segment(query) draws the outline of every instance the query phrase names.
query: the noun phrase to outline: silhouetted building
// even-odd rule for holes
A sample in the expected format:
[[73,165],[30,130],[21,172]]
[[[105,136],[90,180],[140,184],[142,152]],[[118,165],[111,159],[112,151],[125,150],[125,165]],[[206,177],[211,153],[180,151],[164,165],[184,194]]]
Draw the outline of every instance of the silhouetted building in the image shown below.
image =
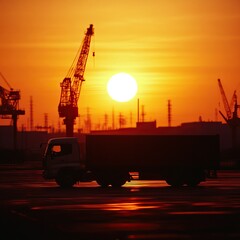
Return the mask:
[[153,122],[137,122],[136,124],[136,128],[140,130],[149,130],[149,129],[151,130],[156,129],[157,126],[156,121],[151,121]]
[[[216,134],[220,136],[220,146],[221,152],[232,148],[232,134],[231,130],[227,124],[223,124],[220,122],[193,122],[183,123],[179,126],[171,127],[157,127],[156,121],[152,122],[139,122],[136,124],[136,128],[124,128],[113,130],[91,131],[90,135],[91,134],[114,134],[125,135],[129,134],[132,135],[216,135]],[[17,145],[19,150],[24,150],[28,154],[33,155],[37,154],[40,156],[43,152],[44,148],[40,148],[40,143],[47,143],[48,139],[56,137],[63,137],[66,135],[63,133],[49,133],[46,131],[19,131],[17,135]],[[0,149],[14,149],[13,134],[13,126],[0,126]],[[83,140],[85,135],[80,133],[73,134],[82,140]],[[238,130],[236,139],[240,139],[240,135]],[[240,141],[238,140],[238,146],[240,150]]]

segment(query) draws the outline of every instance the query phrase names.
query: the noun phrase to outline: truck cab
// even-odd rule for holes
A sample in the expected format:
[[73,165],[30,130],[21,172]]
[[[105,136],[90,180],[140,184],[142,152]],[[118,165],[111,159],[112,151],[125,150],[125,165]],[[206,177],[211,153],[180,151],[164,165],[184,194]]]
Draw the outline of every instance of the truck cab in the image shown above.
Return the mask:
[[85,171],[84,148],[83,144],[79,144],[78,139],[73,137],[71,138],[54,138],[49,140],[44,154],[43,161],[43,177],[46,179],[55,179],[58,184],[63,187],[68,187],[72,185],[79,180],[78,176]]

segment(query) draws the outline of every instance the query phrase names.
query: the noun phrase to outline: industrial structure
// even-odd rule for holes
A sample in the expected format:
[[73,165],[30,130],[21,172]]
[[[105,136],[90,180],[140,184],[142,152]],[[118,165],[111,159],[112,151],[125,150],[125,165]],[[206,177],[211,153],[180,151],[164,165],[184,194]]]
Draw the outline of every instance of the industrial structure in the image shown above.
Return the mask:
[[87,30],[83,42],[82,46],[79,50],[77,56],[79,55],[79,57],[76,57],[67,75],[61,83],[61,91],[60,102],[58,106],[59,117],[64,118],[63,122],[66,126],[66,136],[73,136],[73,130],[75,122],[76,117],[78,117],[78,101],[81,89],[82,84],[84,80],[84,74],[90,47],[91,38],[94,33],[93,25],[91,24]]
[[18,148],[17,147],[17,120],[19,115],[24,115],[26,111],[19,109],[20,91],[18,90],[13,90],[13,89],[1,72],[0,74],[1,78],[3,79],[10,89],[8,90],[0,86],[0,112],[1,118],[2,118],[6,119],[11,118],[13,122],[13,127],[14,149]]
[[232,130],[232,142],[233,148],[235,148],[237,144],[237,138],[236,140],[237,132],[237,127],[239,127],[240,125],[240,119],[238,116],[238,110],[240,107],[237,102],[237,97],[236,90],[234,91],[230,104],[229,103],[226,96],[225,92],[220,79],[218,79],[218,83],[219,87],[223,102],[224,107],[226,112],[226,117],[220,110],[219,112],[226,122],[230,127]]
[[168,127],[171,127],[172,123],[171,125],[172,119],[172,107],[171,100],[168,100],[168,106],[167,104],[168,110]]

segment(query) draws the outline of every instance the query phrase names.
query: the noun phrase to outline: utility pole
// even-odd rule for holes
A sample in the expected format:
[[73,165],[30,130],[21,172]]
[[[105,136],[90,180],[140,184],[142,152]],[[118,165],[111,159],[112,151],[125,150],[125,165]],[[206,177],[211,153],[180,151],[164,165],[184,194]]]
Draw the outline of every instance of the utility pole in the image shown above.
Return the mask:
[[33,131],[34,122],[33,117],[33,98],[34,97],[30,96],[30,131]]
[[115,127],[115,117],[114,106],[112,109],[112,128],[114,131]]
[[171,127],[172,114],[171,111],[172,111],[171,100],[168,100],[168,127]]
[[145,120],[145,116],[146,114],[144,110],[144,105],[142,105],[142,113],[141,114],[142,118],[142,122],[146,121]]

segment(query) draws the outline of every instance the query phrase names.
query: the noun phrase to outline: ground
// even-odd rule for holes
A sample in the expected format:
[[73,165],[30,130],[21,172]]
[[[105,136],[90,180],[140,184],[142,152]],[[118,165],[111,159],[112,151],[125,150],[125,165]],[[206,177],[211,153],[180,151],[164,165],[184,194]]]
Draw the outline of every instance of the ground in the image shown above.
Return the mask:
[[220,171],[217,178],[208,180],[195,188],[184,187],[178,188],[169,187],[164,181],[133,181],[118,189],[107,188],[103,189],[94,182],[88,183],[81,183],[70,189],[61,189],[52,181],[45,181],[41,175],[42,171],[38,169],[1,165],[0,170],[0,205],[1,231],[2,239],[109,239],[118,240],[122,239],[240,239],[240,171]]

